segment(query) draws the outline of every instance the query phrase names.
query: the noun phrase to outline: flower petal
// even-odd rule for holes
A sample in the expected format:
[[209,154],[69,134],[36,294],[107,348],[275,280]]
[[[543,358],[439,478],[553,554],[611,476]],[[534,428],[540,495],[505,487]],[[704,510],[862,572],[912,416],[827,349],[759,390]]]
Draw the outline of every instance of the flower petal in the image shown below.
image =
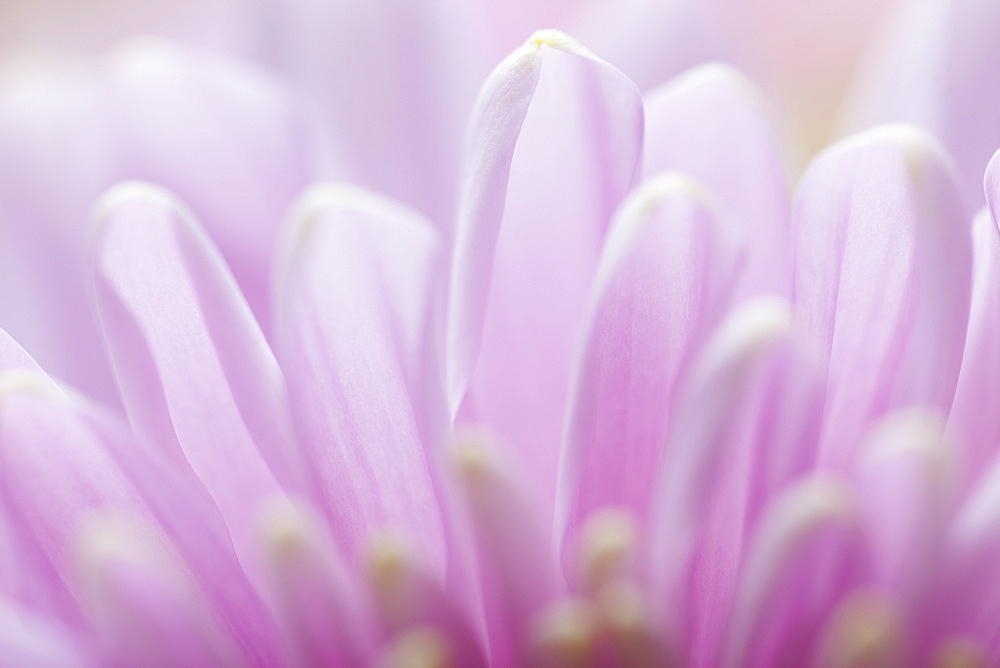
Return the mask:
[[294,506],[285,499],[278,499],[265,506],[260,518],[262,546],[267,564],[271,597],[284,631],[290,659],[295,665],[350,666],[370,664],[376,640],[375,623],[369,603],[350,579],[333,546],[328,542],[321,522],[316,521],[307,509]]
[[998,229],[997,206],[1000,195],[1000,151],[991,160],[986,172],[985,187],[989,208],[980,211],[973,222],[972,237],[974,253],[972,291],[969,324],[961,370],[949,419],[949,427],[954,429],[964,452],[964,467],[967,479],[977,479],[1000,450],[1000,414],[992,410],[984,410],[984,403],[1000,382],[1000,342],[994,334],[1000,330],[1000,292],[996,289],[1000,279],[1000,233]]
[[310,467],[317,479],[320,498],[340,545],[352,556],[374,528],[388,526],[403,532],[438,571],[443,572],[446,548],[434,474],[447,420],[439,361],[444,269],[441,243],[434,229],[417,214],[365,191],[347,186],[319,186],[307,193],[297,207],[277,279],[277,351],[287,378],[293,416]]
[[[106,149],[109,135],[97,73],[58,61],[46,66],[24,64],[18,76],[0,76],[0,152],[4,157],[0,181],[0,228],[4,237],[0,249],[0,324],[36,358],[48,372],[112,406],[119,403],[117,390],[103,346],[99,327],[92,317],[81,258],[86,234],[85,221],[95,199],[113,178],[113,160]],[[71,343],[65,333],[73,332]]]
[[563,541],[563,556],[573,555],[582,522],[589,513],[605,505],[623,506],[645,524],[657,466],[666,437],[674,387],[684,368],[726,309],[742,260],[741,249],[730,230],[717,217],[710,194],[682,174],[668,173],[644,183],[626,201],[611,228],[598,274],[586,346],[580,363],[569,413],[560,473],[556,531]]
[[863,505],[864,524],[873,555],[873,583],[893,592],[916,612],[912,623],[919,634],[920,617],[931,617],[936,613],[926,599],[936,579],[935,575],[942,562],[941,545],[955,509],[957,485],[954,452],[945,436],[945,423],[939,416],[917,408],[888,415],[872,431],[860,460],[857,474],[859,494]]
[[345,178],[411,206],[428,216],[446,235],[450,233],[462,129],[474,100],[476,87],[492,63],[485,60],[484,34],[469,27],[475,13],[467,0],[369,0],[347,3],[306,0],[261,0],[256,8],[263,18],[258,48],[264,60],[309,96],[334,134],[338,152],[347,164]]
[[842,467],[850,462],[867,427],[880,415],[896,407],[919,405],[945,413],[951,407],[962,356],[969,313],[972,256],[969,217],[961,205],[953,173],[937,145],[920,132],[904,126],[884,126],[839,143],[818,156],[802,179],[796,210],[796,239],[793,299],[798,317],[827,357],[831,390],[827,402],[821,459],[829,466]]
[[837,483],[819,478],[805,481],[786,491],[767,511],[748,554],[727,635],[723,665],[757,667],[800,664],[816,642],[819,624],[835,607],[841,596],[863,581],[866,569],[857,515],[857,504],[850,490]]
[[846,121],[850,129],[861,129],[875,123],[898,122],[914,123],[936,136],[955,160],[960,176],[960,189],[968,206],[978,208],[982,201],[980,178],[993,152],[1000,143],[1000,126],[996,121],[995,109],[1000,105],[1000,81],[991,76],[990,64],[1000,59],[1000,6],[990,2],[959,2],[947,0],[899,3],[886,30],[874,40],[878,48],[869,55],[868,70],[861,72]]
[[144,184],[124,184],[108,193],[98,207],[92,257],[97,307],[129,418],[139,437],[155,444],[177,462],[190,463],[222,511],[242,561],[253,562],[253,514],[259,501],[280,491],[279,482],[289,491],[303,493],[304,487],[285,406],[282,375],[260,331],[220,257],[180,205],[169,194]]
[[100,665],[94,652],[77,638],[75,634],[51,618],[40,616],[34,611],[0,600],[0,664],[12,666],[24,666],[30,668],[81,668]]
[[448,390],[453,414],[465,403],[462,418],[486,423],[521,453],[533,486],[540,490],[548,508],[552,504],[563,410],[567,399],[574,349],[585,319],[587,298],[608,223],[615,208],[637,176],[642,134],[642,109],[637,90],[626,77],[559,32],[539,32],[497,67],[482,90],[471,126],[456,239],[448,327]]
[[752,239],[746,272],[741,280],[740,294],[744,296],[765,293],[788,296],[791,269],[789,193],[782,158],[764,97],[745,76],[725,65],[711,64],[698,67],[646,95],[646,136],[644,150],[644,173],[648,176],[664,170],[681,170],[700,181],[726,205],[746,237]]
[[[141,535],[174,553],[185,563],[184,569],[197,578],[197,597],[206,597],[213,612],[225,620],[226,635],[247,655],[266,663],[276,659],[273,622],[240,567],[213,503],[188,470],[175,468],[155,452],[140,448],[123,425],[78,397],[65,395],[46,379],[30,372],[10,371],[0,377],[0,451],[3,498],[7,519],[18,528],[22,544],[32,549],[32,572],[50,571],[76,601],[87,601],[86,584],[82,581],[75,549],[84,523],[95,515],[106,514],[137,522],[148,529],[131,534],[137,541]],[[133,620],[140,624],[151,620]]]
[[189,205],[221,252],[255,314],[264,323],[268,323],[270,263],[281,220],[299,192],[320,170],[322,140],[304,110],[293,104],[292,95],[262,73],[237,62],[194,52],[158,39],[140,37],[117,49],[107,64],[108,96],[119,179],[136,179],[164,185]]
[[527,645],[530,623],[560,592],[560,583],[538,509],[531,496],[494,446],[478,435],[463,434],[458,437],[453,455],[458,490],[474,536],[478,569],[482,584],[491,665],[514,665]]
[[651,514],[650,562],[654,601],[671,628],[685,639],[689,650],[709,663],[718,663],[726,613],[736,594],[737,575],[747,545],[769,500],[813,467],[821,417],[824,383],[818,365],[794,338],[788,304],[769,298],[759,298],[734,311],[707,343],[677,396],[658,476]]

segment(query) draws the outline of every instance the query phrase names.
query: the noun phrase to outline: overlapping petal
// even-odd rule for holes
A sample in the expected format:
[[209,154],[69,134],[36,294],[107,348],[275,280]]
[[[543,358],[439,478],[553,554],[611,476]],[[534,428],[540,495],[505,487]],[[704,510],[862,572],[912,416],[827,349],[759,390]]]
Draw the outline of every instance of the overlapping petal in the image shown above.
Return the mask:
[[307,462],[316,479],[320,501],[341,544],[353,555],[373,529],[391,526],[421,546],[421,555],[441,573],[446,553],[444,526],[438,504],[438,470],[447,419],[441,370],[441,344],[443,281],[446,266],[438,233],[420,215],[365,191],[345,185],[319,186],[305,195],[295,212],[276,280],[277,352],[287,379],[292,412]]
[[624,203],[610,231],[596,282],[587,340],[577,373],[568,417],[560,474],[556,531],[572,554],[583,519],[592,511],[606,505],[623,506],[645,523],[672,410],[675,385],[728,305],[744,257],[738,235],[718,216],[710,194],[697,183],[678,173],[667,173],[647,181]]
[[822,460],[836,468],[850,462],[862,436],[874,419],[894,408],[915,405],[946,412],[951,408],[965,343],[971,291],[971,217],[961,204],[954,172],[937,145],[927,136],[907,126],[884,126],[841,142],[818,156],[802,179],[795,209],[795,248],[793,298],[796,314],[826,357],[830,387],[827,398]]
[[642,109],[637,90],[626,77],[560,32],[540,32],[498,66],[485,84],[473,115],[455,244],[448,326],[448,389],[452,410],[493,427],[519,454],[533,485],[552,504],[562,412],[566,401],[574,351],[585,318],[587,298],[610,217],[638,175],[642,132]]

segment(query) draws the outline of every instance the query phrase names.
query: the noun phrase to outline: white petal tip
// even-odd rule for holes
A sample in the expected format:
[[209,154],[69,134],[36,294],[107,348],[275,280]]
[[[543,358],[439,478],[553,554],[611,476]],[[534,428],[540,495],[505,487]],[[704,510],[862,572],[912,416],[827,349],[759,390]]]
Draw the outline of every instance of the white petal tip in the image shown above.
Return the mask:
[[0,373],[0,401],[4,397],[11,395],[22,394],[47,395],[58,395],[59,391],[58,386],[40,372],[26,369],[11,369]]
[[110,217],[112,213],[121,207],[132,203],[139,202],[149,203],[166,208],[177,208],[179,204],[175,197],[165,189],[145,182],[137,181],[126,181],[111,188],[100,198],[94,208],[93,220],[99,225]]

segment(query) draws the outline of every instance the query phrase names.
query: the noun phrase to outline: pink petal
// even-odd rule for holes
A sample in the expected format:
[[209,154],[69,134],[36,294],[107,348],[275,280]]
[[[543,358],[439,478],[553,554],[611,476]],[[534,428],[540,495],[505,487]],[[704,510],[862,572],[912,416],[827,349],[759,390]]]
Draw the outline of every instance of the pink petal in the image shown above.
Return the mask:
[[791,266],[790,235],[790,204],[784,166],[767,104],[762,95],[746,77],[724,65],[710,64],[698,67],[646,95],[646,135],[644,155],[644,173],[648,176],[664,170],[682,170],[705,184],[727,207],[746,238],[752,239],[747,269],[740,283],[742,296],[764,293],[788,295]]
[[204,667],[245,663],[248,659],[225,631],[224,622],[211,608],[197,584],[172,550],[155,536],[155,529],[139,522],[95,513],[83,517],[73,549],[80,584],[78,594],[96,630],[117,661],[124,665],[163,666],[179,665]]
[[605,505],[621,505],[634,513],[641,523],[645,521],[670,416],[674,386],[692,356],[725,310],[742,261],[741,247],[733,237],[733,231],[718,220],[710,194],[682,174],[668,173],[642,184],[623,205],[610,232],[598,274],[585,350],[580,362],[568,420],[562,460],[556,532],[563,540],[564,558],[574,553],[582,521],[589,513]]
[[1000,5],[990,2],[933,0],[926,2],[899,2],[887,30],[876,37],[877,50],[873,51],[853,98],[847,122],[849,128],[860,129],[875,123],[896,122],[914,123],[936,136],[955,160],[960,178],[960,189],[967,205],[977,209],[983,200],[978,182],[992,154],[1000,143],[1000,126],[996,121],[995,109],[1000,105],[1000,81],[993,77],[991,64],[1000,58]]
[[727,56],[730,49],[721,39],[716,18],[703,0],[616,0],[612,2],[580,2],[580,13],[572,23],[574,34],[623,71],[645,93],[691,67]]
[[769,500],[812,468],[822,408],[823,378],[814,361],[794,339],[789,311],[785,303],[764,298],[750,302],[730,315],[705,346],[678,394],[661,462],[651,517],[650,566],[657,606],[674,632],[685,638],[689,651],[711,664],[718,661],[726,615],[736,593],[737,577],[746,546]]
[[279,614],[290,659],[295,665],[312,666],[353,666],[369,664],[375,652],[376,632],[371,606],[355,583],[351,581],[333,546],[326,540],[323,525],[304,508],[298,508],[281,499],[264,507],[260,523],[263,549],[268,568],[270,597]]
[[820,625],[841,598],[865,579],[865,567],[855,501],[849,490],[834,482],[822,479],[810,479],[787,490],[767,511],[747,556],[725,643],[724,666],[764,667],[778,665],[801,665],[806,663],[817,638]]
[[957,488],[955,452],[945,438],[943,420],[938,416],[916,409],[888,415],[873,431],[859,460],[858,489],[863,506],[864,524],[873,555],[873,578],[876,585],[895,592],[896,596],[915,611],[914,630],[919,636],[921,619],[931,618],[937,613],[927,598],[941,572],[943,539],[955,509]]
[[394,636],[415,628],[432,628],[443,635],[449,647],[451,659],[455,665],[474,667],[487,665],[481,647],[471,624],[471,617],[445,589],[435,575],[425,568],[405,542],[395,536],[387,535],[376,538],[369,551],[368,571],[379,614],[388,636]]
[[[0,325],[22,344],[51,373],[110,405],[118,404],[117,391],[99,332],[88,303],[81,257],[85,238],[87,217],[95,199],[112,179],[113,162],[106,149],[109,134],[96,73],[57,61],[46,67],[25,65],[18,76],[5,76],[0,83],[0,154],[5,156],[0,172],[0,225],[5,243],[0,244]],[[71,346],[67,341],[67,332],[72,332]]]
[[488,71],[482,33],[470,29],[472,14],[469,0],[370,0],[348,3],[317,2],[313,0],[265,0],[256,8],[263,16],[258,47],[263,58],[308,95],[333,131],[350,180],[419,209],[446,233],[450,232],[462,128],[475,97],[476,87]]
[[962,452],[963,477],[970,482],[979,478],[1000,450],[1000,412],[985,408],[986,403],[1000,382],[1000,342],[995,334],[1000,330],[1000,292],[996,289],[1000,281],[1000,236],[995,218],[984,208],[973,221],[972,238],[974,254],[971,304],[968,329],[961,369],[949,418],[949,428],[954,431]]
[[539,32],[497,67],[482,90],[471,127],[455,248],[448,328],[448,389],[453,413],[465,402],[463,418],[488,424],[519,452],[530,479],[550,509],[553,500],[562,414],[567,399],[574,349],[584,323],[588,294],[610,216],[637,176],[642,130],[642,109],[636,88],[623,75],[559,32]]
[[125,184],[109,192],[98,207],[92,261],[98,310],[128,415],[135,431],[179,463],[191,465],[219,506],[244,565],[253,564],[253,514],[256,503],[280,491],[279,482],[295,492],[305,489],[285,408],[281,372],[223,261],[190,217],[170,195],[144,184]]
[[542,526],[537,504],[499,452],[481,436],[466,434],[459,437],[453,456],[461,501],[470,522],[475,542],[478,572],[482,582],[489,650],[490,665],[514,665],[526,646],[531,621],[561,590],[547,535]]
[[107,65],[109,106],[120,179],[140,179],[164,185],[188,203],[221,251],[254,312],[266,323],[268,319],[270,261],[280,222],[299,191],[313,178],[320,164],[322,142],[312,122],[287,91],[259,71],[226,59],[197,54],[163,40],[137,39],[118,50]]
[[[248,654],[265,663],[276,656],[273,623],[238,565],[214,505],[190,474],[138,446],[124,427],[78,397],[62,394],[47,378],[12,370],[0,379],[0,430],[3,500],[9,521],[17,528],[24,545],[33,549],[31,567],[41,573],[49,571],[79,600],[88,600],[78,561],[73,557],[83,522],[102,513],[141,524],[145,529],[129,534],[138,541],[142,535],[174,553],[185,563],[184,570],[197,578],[197,598],[206,597],[213,612],[225,621],[225,634]],[[137,619],[132,621],[139,626],[152,620]]]
[[34,612],[6,601],[0,601],[0,664],[30,668],[80,668],[100,665],[95,651],[83,642],[71,631],[53,619],[40,616]]
[[444,270],[442,248],[436,231],[416,213],[351,186],[318,186],[303,198],[295,213],[277,279],[277,350],[287,377],[293,415],[310,467],[317,479],[320,497],[339,543],[352,555],[375,527],[390,526],[406,534],[436,569],[443,569],[446,545],[433,474],[447,421],[439,359]]
[[954,174],[936,144],[920,132],[904,126],[884,126],[835,145],[816,158],[802,180],[796,208],[796,242],[793,297],[797,314],[827,357],[831,390],[827,398],[822,458],[828,466],[841,467],[849,463],[865,430],[877,417],[893,408],[916,405],[947,412],[952,402],[962,356],[969,313],[971,266],[970,218],[960,204]]
[[37,364],[6,331],[0,329],[0,371],[5,371],[13,369],[18,369],[41,372],[40,368]]

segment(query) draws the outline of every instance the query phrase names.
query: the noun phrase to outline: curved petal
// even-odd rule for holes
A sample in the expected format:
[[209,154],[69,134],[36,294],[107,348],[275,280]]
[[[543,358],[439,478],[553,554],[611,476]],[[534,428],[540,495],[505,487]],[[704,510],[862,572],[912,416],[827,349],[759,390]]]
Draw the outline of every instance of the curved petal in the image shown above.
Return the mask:
[[315,177],[319,164],[321,139],[304,111],[294,104],[291,94],[261,72],[236,62],[183,49],[164,40],[136,39],[116,50],[107,65],[109,112],[119,180],[138,179],[163,185],[187,203],[204,226],[226,260],[254,312],[264,323],[268,322],[270,262],[280,223],[300,190]]
[[761,297],[733,312],[710,338],[682,386],[676,399],[663,456],[658,464],[657,490],[651,511],[650,572],[656,603],[673,629],[684,637],[689,651],[711,664],[719,662],[725,618],[735,596],[739,567],[750,538],[771,498],[812,469],[822,410],[824,379],[816,363],[795,339],[787,303]]
[[[0,378],[0,456],[2,460],[2,498],[9,520],[19,528],[22,539],[36,550],[31,569],[49,570],[87,611],[87,592],[76,551],[85,523],[95,516],[106,515],[140,523],[145,529],[130,532],[128,540],[151,540],[184,562],[183,570],[197,578],[196,599],[204,597],[213,617],[218,618],[227,637],[246,655],[267,664],[278,657],[273,622],[243,573],[212,502],[191,475],[137,445],[125,427],[76,396],[67,396],[42,376],[12,370]],[[134,620],[141,625],[152,620]]]
[[873,556],[873,577],[876,584],[893,591],[916,611],[914,626],[924,617],[934,616],[933,607],[926,600],[942,561],[941,546],[956,505],[957,482],[953,448],[946,438],[944,421],[940,416],[917,409],[891,414],[877,425],[869,437],[859,463],[857,488],[863,505],[864,524]]
[[550,508],[553,500],[562,414],[567,398],[573,355],[585,318],[587,298],[610,216],[637,176],[642,134],[642,109],[637,90],[625,76],[561,33],[550,31],[538,33],[494,70],[481,93],[471,127],[455,245],[448,327],[448,391],[453,414],[465,402],[463,418],[485,422],[517,450],[532,482]]
[[527,642],[532,620],[560,593],[560,583],[546,533],[541,526],[541,517],[529,491],[523,488],[522,481],[483,436],[464,434],[457,438],[453,458],[460,503],[471,525],[479,574],[482,582],[490,665],[515,665]]
[[699,180],[725,204],[746,238],[751,240],[746,271],[740,282],[740,296],[764,293],[788,296],[791,267],[790,201],[782,157],[764,97],[745,76],[725,65],[707,64],[696,68],[645,95],[646,131],[644,150],[644,173],[648,176],[664,170],[680,170]]
[[700,0],[617,0],[613,2],[577,2],[581,10],[571,23],[575,34],[625,73],[644,92],[662,84],[686,69],[705,62],[725,57],[730,49],[721,38],[716,19],[707,2]]
[[584,353],[578,366],[576,384],[569,411],[560,472],[556,533],[563,541],[563,558],[576,553],[577,536],[588,513],[606,505],[624,506],[644,524],[654,487],[656,469],[666,437],[674,388],[686,365],[726,309],[741,264],[742,250],[730,230],[717,217],[710,194],[682,174],[668,173],[644,183],[626,200],[611,229],[596,280],[592,310]]
[[45,66],[25,64],[17,76],[0,76],[0,152],[4,157],[0,172],[0,289],[0,325],[25,347],[52,374],[112,406],[119,403],[112,373],[87,299],[85,274],[81,260],[86,234],[86,222],[95,198],[112,182],[114,165],[107,149],[109,132],[97,73],[58,61]]
[[334,3],[314,0],[263,0],[254,7],[262,18],[257,50],[265,61],[308,95],[335,136],[338,151],[347,164],[345,178],[422,211],[446,235],[450,233],[463,127],[475,97],[476,88],[489,69],[482,31],[470,29],[478,22],[469,0],[370,0]]
[[860,129],[875,123],[904,122],[917,124],[939,139],[956,162],[960,178],[960,190],[968,206],[978,209],[982,202],[980,178],[993,152],[1000,143],[1000,126],[996,121],[995,109],[1000,105],[1000,81],[991,75],[990,64],[1000,59],[1000,6],[990,2],[929,0],[924,2],[899,2],[883,35],[877,37],[878,50],[872,53],[854,94],[847,121],[848,128]]
[[287,378],[293,416],[311,470],[317,479],[320,498],[340,545],[353,555],[373,529],[387,525],[406,534],[440,573],[445,561],[445,537],[437,497],[435,472],[447,422],[440,363],[444,262],[440,240],[434,229],[416,213],[351,186],[318,186],[305,195],[296,211],[277,279],[277,351]]
[[173,549],[156,535],[156,529],[131,518],[125,520],[109,512],[93,511],[78,522],[77,536],[71,548],[76,568],[78,594],[97,633],[116,661],[126,665],[180,665],[193,666],[236,665],[249,660],[226,632],[223,619],[212,609],[196,581]]
[[1000,414],[986,407],[995,389],[1000,383],[1000,342],[995,334],[1000,330],[1000,291],[996,290],[1000,282],[1000,234],[996,220],[985,209],[976,216],[973,224],[972,237],[974,253],[973,278],[969,324],[962,364],[948,423],[962,449],[962,466],[965,478],[971,482],[979,478],[1000,450]]
[[342,667],[369,665],[375,652],[376,624],[370,604],[350,579],[334,548],[327,540],[322,526],[307,509],[295,507],[284,498],[265,506],[260,518],[261,541],[268,569],[271,598],[284,632],[288,655],[294,665]]
[[952,403],[962,357],[969,314],[972,254],[969,217],[961,205],[953,172],[936,144],[920,132],[904,126],[884,126],[839,143],[818,156],[802,179],[795,213],[796,235],[793,299],[797,315],[827,357],[831,390],[828,395],[821,457],[827,466],[842,467],[850,462],[866,429],[878,416],[894,408],[917,405],[947,413]]
[[834,610],[842,596],[864,581],[866,571],[856,501],[849,490],[829,480],[811,479],[789,489],[769,508],[754,539],[742,571],[740,585],[727,633],[723,665],[757,667],[800,664],[817,642],[819,624]]
[[23,666],[29,668],[76,668],[95,667],[101,665],[94,651],[77,637],[71,630],[60,625],[56,620],[38,615],[35,611],[4,601],[0,601],[0,663],[12,666]]
[[289,490],[302,492],[305,487],[286,410],[282,375],[261,332],[221,258],[179,204],[169,194],[144,184],[125,184],[109,192],[98,207],[92,252],[92,266],[98,311],[129,418],[139,437],[155,444],[177,462],[191,465],[212,495],[225,517],[241,559],[253,563],[253,511],[261,500],[280,491],[279,481]]

